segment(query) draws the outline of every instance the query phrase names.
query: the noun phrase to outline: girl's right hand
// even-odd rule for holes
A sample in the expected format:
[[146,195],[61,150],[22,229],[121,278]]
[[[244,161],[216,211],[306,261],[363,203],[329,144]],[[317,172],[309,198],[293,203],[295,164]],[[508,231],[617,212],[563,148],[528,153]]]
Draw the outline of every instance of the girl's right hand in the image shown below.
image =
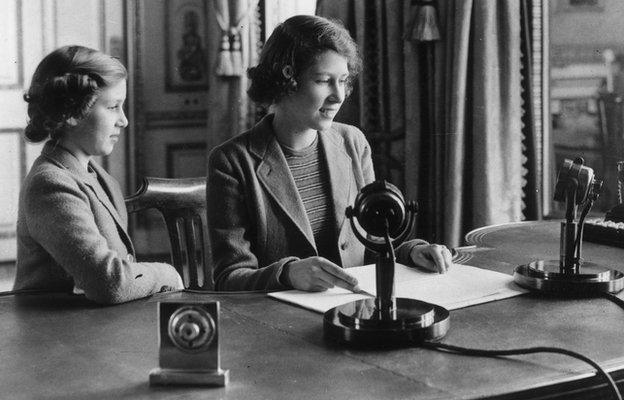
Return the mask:
[[359,291],[357,279],[347,273],[344,269],[323,257],[314,256],[303,259],[287,263],[282,270],[281,280],[296,289],[307,291],[324,291],[335,286],[341,287],[351,291]]

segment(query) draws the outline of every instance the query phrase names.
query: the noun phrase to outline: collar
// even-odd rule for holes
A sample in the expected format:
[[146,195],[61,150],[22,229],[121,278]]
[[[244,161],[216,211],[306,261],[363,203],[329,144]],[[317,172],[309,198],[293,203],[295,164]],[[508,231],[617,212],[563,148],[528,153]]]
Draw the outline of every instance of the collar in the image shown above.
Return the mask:
[[[54,140],[49,140],[44,146],[41,153],[44,157],[61,167],[68,170],[73,174],[79,177],[84,181],[88,183],[93,181],[92,177],[88,172],[80,163],[78,159],[67,149]],[[89,162],[92,166],[93,163]]]

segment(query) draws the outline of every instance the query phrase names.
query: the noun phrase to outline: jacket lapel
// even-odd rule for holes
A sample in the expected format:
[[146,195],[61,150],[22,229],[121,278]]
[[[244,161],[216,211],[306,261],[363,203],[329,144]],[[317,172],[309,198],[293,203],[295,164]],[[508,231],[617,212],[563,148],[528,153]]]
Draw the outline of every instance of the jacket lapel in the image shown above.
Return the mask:
[[[110,213],[118,226],[122,238],[125,243],[129,253],[135,255],[135,251],[131,240],[126,230],[125,218],[123,221],[117,209],[113,204],[108,196],[102,187],[93,176],[87,174],[89,178],[84,181],[93,191],[98,199]],[[109,190],[109,191],[114,198],[113,191]],[[91,163],[92,167],[96,163]]]
[[[126,220],[121,218],[117,208],[106,193],[97,180],[82,167],[79,162],[69,151],[53,142],[47,142],[43,151],[47,158],[70,171],[77,179],[87,185],[93,192],[101,203],[111,215],[123,234],[122,237],[129,251],[134,255],[134,249],[131,241],[126,229]],[[112,186],[110,180],[105,172],[95,162],[90,162],[96,173],[102,177],[113,199],[118,196],[117,192],[111,188]]]
[[252,129],[250,144],[250,152],[261,160],[256,171],[258,179],[265,188],[270,197],[275,201],[297,228],[305,237],[311,246],[316,249],[313,233],[302,201],[283,154],[276,139],[271,126],[272,119],[270,114]]
[[352,203],[354,199],[351,193],[353,183],[352,162],[351,158],[344,150],[345,146],[342,142],[342,137],[332,129],[320,132],[320,143],[323,149],[328,167],[328,173],[330,182],[331,194],[333,201],[334,216],[336,224],[336,230],[337,238],[345,220],[345,213],[346,207]]
[[[125,228],[127,225],[127,217],[124,198],[118,188],[117,184],[113,181],[111,176],[100,166],[96,162],[91,162],[90,165],[101,179],[101,182],[97,182],[93,179],[90,180],[91,186],[98,198],[105,206],[121,226]],[[110,197],[106,194],[110,192]]]

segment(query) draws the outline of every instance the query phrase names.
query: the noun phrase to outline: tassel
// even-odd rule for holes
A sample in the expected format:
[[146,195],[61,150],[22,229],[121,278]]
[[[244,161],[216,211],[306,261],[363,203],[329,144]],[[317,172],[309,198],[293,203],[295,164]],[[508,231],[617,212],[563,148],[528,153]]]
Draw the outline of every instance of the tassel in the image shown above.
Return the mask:
[[236,19],[236,23],[232,25],[228,24],[229,13],[225,14],[219,10],[227,10],[228,0],[221,0],[219,8],[215,0],[215,6],[217,10],[216,17],[222,32],[222,38],[217,61],[216,74],[223,77],[239,77],[243,76],[244,70],[242,52],[242,47],[240,31],[243,21],[258,4],[258,0],[249,0],[248,7],[243,14]]
[[240,32],[232,28],[230,35],[231,51],[230,50],[232,70],[230,76],[242,76],[243,70],[243,65],[241,47],[241,39]]
[[441,39],[438,24],[437,10],[433,0],[422,0],[413,2],[412,3],[412,14],[406,36],[406,40],[425,41],[436,41]]
[[216,68],[215,72],[217,76],[232,76],[233,71],[232,58],[230,48],[230,42],[229,37],[225,32],[222,36],[220,47],[217,59]]

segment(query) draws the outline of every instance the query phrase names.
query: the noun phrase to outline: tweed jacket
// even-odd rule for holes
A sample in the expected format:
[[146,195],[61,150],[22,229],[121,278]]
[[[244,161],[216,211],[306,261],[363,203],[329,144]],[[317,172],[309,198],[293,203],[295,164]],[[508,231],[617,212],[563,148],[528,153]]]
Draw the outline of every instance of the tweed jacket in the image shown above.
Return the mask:
[[[272,127],[273,114],[269,114],[250,130],[214,148],[209,157],[207,194],[208,204],[208,222],[215,286],[217,290],[273,290],[286,289],[279,280],[283,266],[289,261],[318,255],[311,227],[302,201]],[[346,206],[353,204],[360,189],[375,180],[370,147],[361,131],[355,127],[334,122],[329,130],[319,132],[319,145],[326,156],[335,226],[336,244],[343,268],[363,265],[365,261],[365,248],[356,238],[345,215]],[[408,260],[411,247],[404,244],[397,249],[397,260],[402,261]],[[410,245],[427,243],[423,241],[411,241]]]
[[123,196],[116,181],[93,161],[90,165],[100,179],[101,185],[96,177],[88,173],[70,152],[50,141],[44,147],[23,183],[20,195],[17,228],[17,268],[14,289],[42,289],[64,291],[83,290],[87,298],[100,303],[117,303],[147,296],[163,289],[180,288],[180,276],[171,265],[161,263],[137,263],[134,259],[134,249],[127,231],[127,214]]

